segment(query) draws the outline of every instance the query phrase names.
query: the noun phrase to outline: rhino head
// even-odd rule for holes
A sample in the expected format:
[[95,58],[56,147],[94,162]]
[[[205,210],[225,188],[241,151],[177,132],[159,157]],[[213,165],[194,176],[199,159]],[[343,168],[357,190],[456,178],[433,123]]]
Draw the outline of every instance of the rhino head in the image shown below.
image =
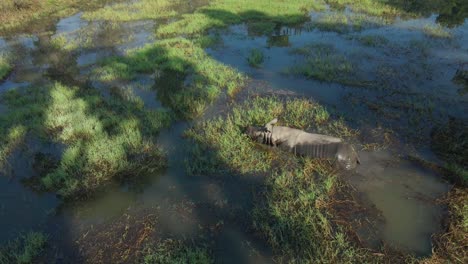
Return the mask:
[[257,141],[261,141],[264,135],[264,133],[269,132],[271,132],[274,124],[278,123],[278,119],[276,118],[267,123],[263,126],[248,126],[245,131],[245,135],[246,134],[252,139]]

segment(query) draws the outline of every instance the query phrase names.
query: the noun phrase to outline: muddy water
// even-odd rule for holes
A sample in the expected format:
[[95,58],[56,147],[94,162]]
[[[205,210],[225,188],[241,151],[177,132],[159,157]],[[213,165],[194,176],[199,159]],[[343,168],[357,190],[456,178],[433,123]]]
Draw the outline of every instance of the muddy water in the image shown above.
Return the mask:
[[[233,26],[222,35],[222,47],[207,50],[216,59],[248,74],[252,79],[249,86],[252,93],[303,96],[319,101],[332,111],[345,115],[351,126],[360,129],[366,126],[380,126],[397,131],[405,147],[400,152],[361,152],[362,165],[356,173],[343,176],[381,212],[385,220],[378,232],[384,242],[397,248],[419,255],[428,255],[431,251],[431,234],[439,231],[443,208],[435,202],[448,191],[449,186],[433,173],[401,158],[410,153],[424,154],[424,144],[413,144],[414,136],[410,130],[416,117],[427,135],[430,130],[427,126],[453,115],[462,118],[467,118],[467,97],[458,95],[458,86],[451,81],[459,65],[467,62],[468,23],[451,29],[455,38],[445,41],[429,38],[422,33],[425,24],[435,25],[436,15],[424,19],[400,20],[390,25],[343,33],[325,32],[306,26],[298,28],[279,28],[273,37],[251,36],[246,25]],[[41,228],[47,229],[58,246],[57,255],[84,257],[87,249],[76,252],[75,241],[81,241],[100,226],[109,225],[122,216],[139,217],[128,212],[135,208],[156,208],[158,236],[193,240],[209,238],[214,244],[216,259],[223,263],[267,263],[271,261],[271,252],[264,243],[255,239],[245,228],[251,224],[248,214],[252,207],[251,191],[260,183],[261,179],[245,177],[241,179],[225,175],[221,178],[189,177],[184,169],[189,142],[183,138],[183,131],[192,124],[179,121],[160,134],[157,141],[168,153],[169,167],[137,184],[111,187],[95,199],[78,204],[59,206],[59,200],[52,195],[35,193],[21,184],[20,179],[34,175],[31,162],[34,152],[47,152],[52,147],[36,143],[28,143],[29,152],[22,149],[12,156],[12,167],[24,169],[14,172],[12,178],[0,177],[0,235],[1,242],[11,239],[20,231]],[[100,21],[92,22],[83,21],[79,13],[57,22],[54,30],[29,37],[16,37],[0,40],[0,47],[22,55],[10,77],[0,84],[0,92],[49,81],[51,71],[58,70],[57,55],[47,50],[47,44],[52,38],[63,37],[69,42],[88,43],[69,53],[64,64],[72,70],[67,72],[74,80],[87,81],[95,63],[106,56],[123,54],[126,50],[151,43],[156,22],[150,21],[112,24]],[[360,77],[375,84],[372,88],[353,87],[331,82],[324,82],[283,74],[286,68],[302,62],[302,57],[289,53],[294,49],[313,43],[329,44],[357,65]],[[153,109],[163,108],[157,97],[153,76],[141,76],[135,81],[122,84],[143,100],[146,107]],[[246,56],[252,48],[261,48],[267,58],[260,70],[248,67]],[[376,47],[366,46],[357,41],[358,36],[379,35],[389,38],[389,43]],[[92,83],[106,98],[112,84]],[[226,110],[214,107],[207,111],[207,116]],[[7,112],[6,107],[0,104],[0,113]],[[401,105],[390,104],[392,101],[405,103]],[[369,103],[379,106],[370,109]],[[312,19],[322,14],[311,14]],[[103,244],[109,241],[95,239]]]
[[443,209],[437,205],[438,201],[449,189],[446,183],[440,181],[440,176],[409,161],[395,159],[395,154],[387,151],[377,151],[373,152],[361,152],[360,156],[362,163],[355,174],[348,176],[348,181],[359,191],[367,194],[370,201],[380,210],[385,221],[380,231],[385,242],[391,246],[407,252],[412,252],[418,255],[423,255],[431,251],[431,235],[436,232],[440,232]]

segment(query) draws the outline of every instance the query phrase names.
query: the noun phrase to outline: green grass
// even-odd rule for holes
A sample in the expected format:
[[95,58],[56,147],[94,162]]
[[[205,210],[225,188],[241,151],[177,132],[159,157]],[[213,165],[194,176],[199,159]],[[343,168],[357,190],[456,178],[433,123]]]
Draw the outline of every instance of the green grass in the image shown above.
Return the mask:
[[6,57],[5,55],[0,54],[0,81],[7,77],[10,72],[12,68],[12,67],[9,61]]
[[165,241],[154,245],[148,245],[144,251],[143,255],[143,261],[140,263],[149,264],[164,264],[168,263],[175,264],[184,264],[188,263],[193,264],[211,264],[215,262],[207,249],[199,247],[188,247],[176,241]]
[[284,1],[280,0],[260,0],[256,1],[242,0],[214,0],[207,6],[197,9],[195,13],[183,15],[181,19],[175,22],[160,27],[156,30],[158,36],[168,37],[180,35],[199,35],[204,33],[211,29],[218,28],[223,28],[232,24],[236,24],[244,22],[255,23],[260,23],[252,26],[259,28],[266,33],[270,33],[274,24],[284,24],[291,25],[300,23],[308,20],[308,11],[313,10],[323,10],[324,6],[322,1],[312,0],[303,1],[297,0]]
[[264,124],[273,118],[278,117],[282,125],[304,129],[310,129],[319,133],[324,133],[352,140],[357,136],[357,132],[347,127],[342,120],[333,118],[327,110],[318,104],[304,99],[291,99],[282,101],[274,97],[256,97],[234,107],[227,116],[220,117],[198,124],[186,134],[195,141],[188,169],[192,174],[211,175],[225,175],[235,173],[243,175],[259,174],[267,176],[266,189],[258,195],[253,216],[253,226],[275,248],[276,258],[285,261],[289,260],[295,263],[339,263],[356,261],[369,258],[367,251],[353,247],[341,228],[331,223],[332,216],[327,213],[326,204],[333,199],[333,193],[337,183],[334,169],[326,162],[297,157],[291,154],[261,146],[249,139],[243,132],[246,126]]
[[359,77],[359,67],[353,63],[344,55],[335,49],[333,45],[328,44],[314,43],[295,49],[290,53],[300,56],[301,61],[283,71],[287,74],[301,75],[307,78],[315,79],[321,81],[340,83],[346,85],[368,87],[371,83],[363,78]]
[[[166,165],[164,155],[151,139],[164,127],[168,126],[172,120],[172,116],[168,112],[148,110],[119,94],[114,94],[109,100],[104,100],[96,90],[83,88],[70,87],[57,83],[49,87],[31,87],[22,91],[13,90],[5,94],[3,99],[9,108],[9,115],[2,116],[0,123],[3,131],[8,131],[7,128],[22,125],[20,132],[12,135],[24,135],[25,130],[30,131],[32,136],[37,136],[47,141],[59,142],[67,146],[55,169],[46,175],[41,175],[40,181],[40,188],[56,192],[66,198],[77,199],[91,194],[102,187],[121,178],[134,178],[160,169]],[[8,150],[22,138],[18,136],[12,136],[13,140],[2,142],[1,149]]]
[[257,68],[261,67],[261,65],[264,61],[264,55],[261,49],[252,49],[249,53],[247,60],[248,64],[252,67]]
[[236,70],[217,61],[208,56],[203,49],[196,44],[197,40],[193,41],[182,38],[175,38],[157,42],[130,52],[127,56],[110,58],[102,62],[102,66],[96,69],[95,74],[100,81],[107,82],[117,80],[131,80],[139,73],[152,73],[159,72],[160,77],[156,80],[159,99],[168,106],[182,118],[193,118],[202,114],[208,105],[216,99],[224,89],[231,97],[243,86],[245,77]]
[[115,4],[103,7],[95,10],[83,13],[83,18],[87,20],[98,20],[121,21],[131,21],[166,18],[177,16],[177,12],[173,9],[178,5],[182,4],[183,0],[141,0],[137,1],[133,1]]
[[5,246],[0,249],[0,264],[12,264],[10,263],[24,264],[35,263],[36,260],[41,254],[44,251],[48,237],[44,233],[38,232],[29,232],[21,236],[15,240],[10,242]]

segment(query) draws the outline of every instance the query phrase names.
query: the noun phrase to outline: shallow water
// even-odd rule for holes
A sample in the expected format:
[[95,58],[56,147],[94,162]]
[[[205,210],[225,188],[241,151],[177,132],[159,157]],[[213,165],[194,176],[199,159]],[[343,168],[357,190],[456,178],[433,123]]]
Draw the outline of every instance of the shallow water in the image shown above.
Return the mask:
[[394,153],[383,151],[360,152],[361,163],[355,174],[348,176],[347,180],[360,192],[364,193],[370,201],[381,212],[385,222],[380,231],[385,242],[391,246],[407,252],[411,252],[417,255],[425,255],[432,250],[431,239],[432,234],[441,231],[441,222],[443,214],[443,208],[437,204],[437,200],[443,198],[450,188],[445,182],[440,180],[441,176],[436,174],[428,169],[423,168],[407,160],[396,160]]
[[[459,95],[459,87],[451,81],[460,64],[468,63],[468,22],[450,30],[455,37],[446,41],[427,37],[423,32],[423,26],[435,23],[437,16],[433,15],[426,18],[397,21],[393,24],[344,33],[326,32],[306,26],[298,28],[281,27],[272,37],[251,36],[247,25],[233,26],[222,35],[222,46],[206,50],[216,59],[250,75],[249,93],[303,96],[314,99],[347,118],[351,126],[361,130],[366,126],[379,126],[397,131],[403,142],[412,145],[415,135],[407,130],[415,126],[418,134],[424,126],[424,134],[428,134],[433,124],[444,120],[450,115],[462,118],[468,118],[468,97]],[[157,236],[194,240],[208,237],[216,245],[215,258],[223,263],[271,263],[271,251],[262,241],[257,241],[245,227],[251,224],[247,216],[252,207],[252,190],[262,180],[247,176],[242,179],[223,175],[223,179],[217,178],[188,176],[185,169],[188,141],[183,138],[183,133],[192,123],[178,122],[160,134],[157,141],[168,154],[169,167],[137,184],[110,187],[98,197],[82,203],[60,206],[57,198],[50,194],[38,194],[25,187],[18,180],[32,175],[31,155],[38,151],[47,153],[50,146],[36,144],[27,151],[20,149],[13,156],[14,178],[0,177],[0,242],[7,241],[23,230],[46,228],[58,246],[57,252],[70,258],[81,257],[87,249],[76,252],[75,242],[85,240],[88,234],[96,232],[96,242],[107,243],[98,235],[122,217],[140,217],[133,211],[137,208],[154,209],[153,214],[157,215]],[[0,48],[21,51],[22,56],[13,73],[0,86],[0,94],[11,89],[20,89],[28,85],[54,81],[47,73],[66,66],[68,76],[75,80],[89,81],[107,98],[112,85],[127,88],[143,101],[147,109],[160,109],[164,107],[157,98],[157,86],[152,76],[143,75],[128,83],[98,83],[89,74],[100,59],[114,55],[121,55],[129,50],[156,41],[152,36],[157,23],[150,21],[123,23],[88,22],[81,19],[82,12],[58,21],[53,33],[41,33],[33,37],[22,36],[6,39],[0,38]],[[390,152],[361,152],[362,165],[355,174],[345,175],[345,179],[370,200],[369,207],[375,206],[385,219],[379,231],[384,242],[392,246],[417,255],[428,255],[431,251],[431,234],[439,231],[443,208],[435,202],[448,191],[449,185],[432,172],[402,159],[410,150],[404,148],[398,156]],[[375,83],[373,88],[354,87],[284,74],[286,68],[303,62],[301,56],[290,54],[291,50],[312,43],[328,44],[356,65],[359,77]],[[70,42],[82,43],[65,55],[48,51],[47,43],[60,35]],[[260,48],[267,58],[260,69],[249,68],[246,58],[252,48]],[[378,34],[389,39],[388,43],[374,47],[363,45],[356,37]],[[208,110],[204,118],[216,115],[225,110],[226,104],[219,102]],[[410,151],[423,155],[427,146],[414,144]],[[7,107],[0,105],[0,113],[7,113]],[[89,40],[87,45],[81,45],[84,40]],[[321,14],[311,13],[312,18]],[[391,102],[403,102],[400,106]],[[381,244],[375,241],[375,248]]]

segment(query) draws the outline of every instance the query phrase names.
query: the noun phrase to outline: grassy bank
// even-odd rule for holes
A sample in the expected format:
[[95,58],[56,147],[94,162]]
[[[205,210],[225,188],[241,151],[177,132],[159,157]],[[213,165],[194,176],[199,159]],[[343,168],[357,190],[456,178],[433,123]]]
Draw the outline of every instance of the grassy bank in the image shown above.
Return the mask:
[[96,190],[117,179],[130,177],[134,178],[140,175],[157,170],[165,166],[165,159],[161,150],[156,147],[152,139],[158,133],[160,129],[169,125],[172,119],[171,115],[167,112],[146,110],[141,106],[116,95],[105,101],[96,90],[76,87],[70,87],[57,83],[49,87],[32,87],[22,91],[12,90],[4,95],[3,100],[9,108],[9,114],[1,117],[0,122],[2,128],[1,133],[9,133],[8,140],[1,145],[5,158],[17,142],[24,138],[24,134],[28,131],[30,137],[38,137],[46,141],[57,142],[66,146],[60,160],[53,160],[43,166],[48,168],[40,178],[40,188],[56,192],[67,198],[78,198],[91,194]]

